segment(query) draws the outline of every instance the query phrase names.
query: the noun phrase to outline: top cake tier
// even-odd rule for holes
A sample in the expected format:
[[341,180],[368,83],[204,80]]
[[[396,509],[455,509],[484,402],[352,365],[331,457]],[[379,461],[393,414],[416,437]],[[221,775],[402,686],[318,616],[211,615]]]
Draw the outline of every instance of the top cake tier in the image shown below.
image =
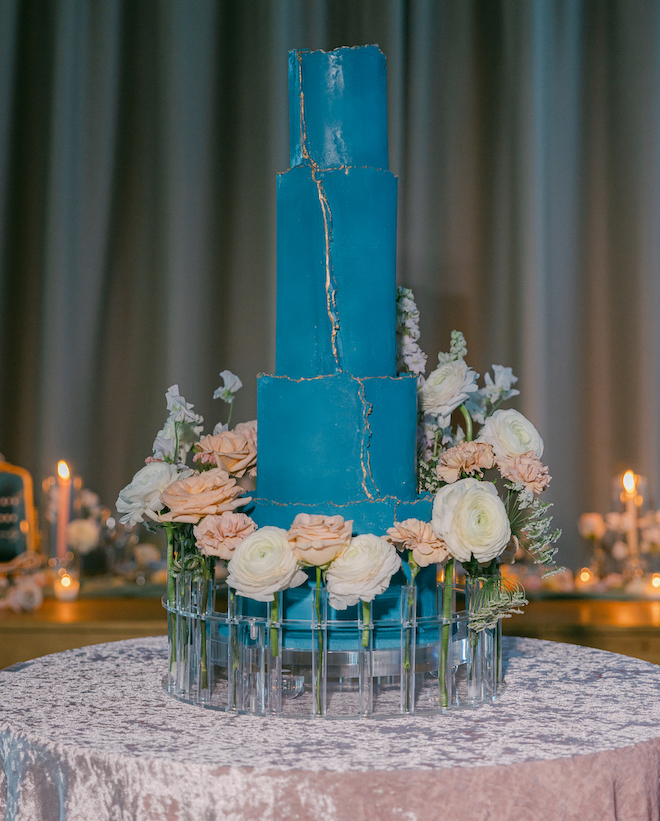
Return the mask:
[[321,169],[351,166],[388,169],[387,103],[386,88],[386,59],[377,46],[342,47],[331,52],[289,51],[289,100],[291,168],[309,161]]

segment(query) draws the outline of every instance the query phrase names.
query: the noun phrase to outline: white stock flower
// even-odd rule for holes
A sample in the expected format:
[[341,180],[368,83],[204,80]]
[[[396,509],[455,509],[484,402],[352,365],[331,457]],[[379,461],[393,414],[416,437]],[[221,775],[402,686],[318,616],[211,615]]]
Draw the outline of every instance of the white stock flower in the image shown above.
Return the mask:
[[424,412],[437,416],[439,425],[444,428],[449,424],[451,413],[468,398],[470,394],[478,390],[475,382],[477,375],[462,359],[447,362],[441,365],[429,375],[419,393],[421,407]]
[[228,370],[224,370],[219,374],[223,381],[223,385],[216,389],[213,395],[214,399],[220,398],[224,401],[229,404],[233,403],[234,399],[234,394],[243,386],[240,378]]
[[371,534],[362,534],[352,539],[350,544],[332,563],[326,574],[326,580],[330,606],[338,610],[343,610],[361,600],[367,602],[372,601],[376,595],[387,589],[391,578],[401,566],[401,561],[394,546],[385,539]]
[[493,447],[498,461],[522,455],[531,451],[540,459],[544,449],[543,441],[533,424],[520,413],[513,409],[495,411],[486,421],[479,433],[477,440],[488,443]]
[[416,375],[423,374],[426,368],[427,356],[416,343],[414,347],[410,346],[411,349],[405,350],[402,352],[403,356],[403,361],[409,372]]
[[273,601],[275,593],[307,582],[307,575],[300,569],[287,537],[287,531],[273,526],[265,526],[257,530],[246,538],[236,547],[228,565],[227,584],[240,595],[259,601]]
[[148,464],[136,473],[131,482],[120,493],[116,503],[116,509],[120,514],[124,514],[120,520],[122,524],[131,526],[144,521],[144,516],[157,521],[158,515],[164,506],[160,498],[160,493],[175,480],[191,473],[193,471],[184,471],[181,475],[175,466],[165,462],[155,461]]
[[432,528],[436,535],[445,542],[450,555],[462,562],[469,561],[473,555],[481,564],[486,564],[503,552],[511,537],[511,529],[506,510],[493,484],[472,478],[467,478],[445,486],[437,492],[433,505]]

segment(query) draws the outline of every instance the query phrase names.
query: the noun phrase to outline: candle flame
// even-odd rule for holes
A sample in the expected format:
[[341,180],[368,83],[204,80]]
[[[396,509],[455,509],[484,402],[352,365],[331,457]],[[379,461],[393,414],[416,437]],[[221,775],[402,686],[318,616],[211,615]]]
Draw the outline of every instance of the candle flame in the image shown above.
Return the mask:
[[623,486],[626,492],[630,494],[635,493],[636,483],[636,478],[634,472],[628,469],[623,476],[622,480]]
[[70,478],[70,471],[68,466],[65,461],[62,460],[58,462],[57,469],[58,474],[61,478],[66,480]]
[[591,571],[587,568],[586,567],[581,569],[581,571],[579,575],[581,581],[585,582],[589,581],[592,575]]
[[660,574],[656,573],[652,576],[651,580],[651,584],[655,589],[660,588]]
[[67,587],[71,585],[71,577],[67,575],[64,575],[61,579],[61,584],[63,587]]

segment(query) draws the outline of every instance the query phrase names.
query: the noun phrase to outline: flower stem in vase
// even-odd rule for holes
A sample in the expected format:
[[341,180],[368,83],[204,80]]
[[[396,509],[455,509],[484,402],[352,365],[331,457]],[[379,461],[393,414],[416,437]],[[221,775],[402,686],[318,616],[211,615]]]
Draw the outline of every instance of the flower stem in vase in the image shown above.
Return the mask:
[[444,575],[443,596],[443,618],[441,650],[439,669],[439,681],[441,708],[448,708],[448,696],[446,679],[448,656],[450,623],[452,611],[454,558],[450,558],[445,565]]
[[410,581],[408,587],[406,614],[405,644],[404,653],[404,660],[405,682],[404,686],[405,698],[405,709],[407,713],[410,708],[410,683],[409,674],[411,665],[410,652],[413,611],[415,601],[414,590],[416,576],[420,568],[413,559],[412,551],[409,551],[408,563],[410,570]]
[[[167,601],[169,606],[174,606],[175,598],[174,557],[174,540],[173,527],[170,525],[166,525],[167,541]],[[171,673],[176,663],[177,629],[177,617],[168,610],[168,620],[170,624],[170,652],[169,667]]]
[[361,642],[363,648],[367,648],[369,644],[369,635],[370,613],[370,609],[369,602],[362,601],[363,625],[362,638]]
[[[208,661],[206,635],[206,619],[202,617],[199,621],[199,625],[201,632],[201,666],[202,690],[208,689]],[[201,604],[202,615],[206,615],[208,606],[209,586],[212,575],[211,567],[212,559],[208,557],[204,559],[202,566],[203,574]]]
[[318,650],[316,686],[316,700],[317,714],[322,715],[321,685],[323,653],[323,637],[321,627],[321,609],[320,604],[321,582],[321,567],[317,566],[316,573],[315,607],[317,620]]
[[274,659],[279,654],[278,629],[275,625],[279,620],[280,593],[275,591],[270,610],[270,618],[271,624],[270,633],[271,655]]

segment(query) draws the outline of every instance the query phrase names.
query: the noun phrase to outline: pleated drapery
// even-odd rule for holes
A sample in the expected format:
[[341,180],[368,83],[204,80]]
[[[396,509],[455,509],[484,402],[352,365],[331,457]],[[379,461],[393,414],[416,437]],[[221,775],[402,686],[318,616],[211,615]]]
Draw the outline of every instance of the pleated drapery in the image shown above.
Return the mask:
[[41,479],[64,457],[108,505],[142,463],[165,416],[164,391],[175,381],[212,426],[226,411],[210,398],[225,367],[239,374],[245,384],[236,401],[236,419],[255,417],[256,373],[273,369],[275,313],[275,174],[288,168],[287,49],[378,43],[388,58],[390,166],[399,176],[398,279],[414,289],[422,314],[422,344],[432,364],[455,327],[467,335],[470,363],[481,373],[494,363],[514,366],[522,394],[516,405],[543,433],[557,523],[565,528],[564,561],[579,561],[575,519],[584,509],[609,510],[612,476],[627,467],[649,477],[652,493],[660,506],[660,308],[659,187],[660,3],[649,0],[156,0],[3,0],[0,11],[0,451]]

